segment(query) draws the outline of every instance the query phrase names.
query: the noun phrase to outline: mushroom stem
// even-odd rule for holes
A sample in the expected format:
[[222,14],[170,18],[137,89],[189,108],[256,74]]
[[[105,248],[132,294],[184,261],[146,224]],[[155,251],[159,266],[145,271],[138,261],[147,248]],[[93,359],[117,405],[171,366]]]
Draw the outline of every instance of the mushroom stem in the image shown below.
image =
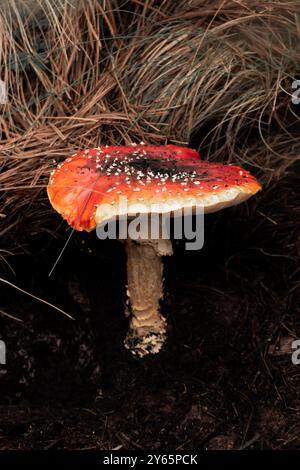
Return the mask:
[[164,344],[166,337],[166,319],[160,314],[159,307],[159,303],[163,296],[163,269],[162,256],[172,254],[172,245],[170,240],[163,239],[155,240],[142,240],[134,241],[129,239],[127,242],[127,254],[128,298],[131,315],[129,329],[125,342],[125,347],[131,350],[133,354],[142,357],[148,354],[158,353]]

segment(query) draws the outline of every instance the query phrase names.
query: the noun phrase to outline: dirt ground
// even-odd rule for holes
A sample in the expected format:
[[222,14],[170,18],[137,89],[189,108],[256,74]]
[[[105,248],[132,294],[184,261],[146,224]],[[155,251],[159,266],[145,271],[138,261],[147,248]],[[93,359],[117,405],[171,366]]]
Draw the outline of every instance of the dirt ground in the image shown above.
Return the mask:
[[[174,243],[174,257],[165,260],[166,296],[162,309],[169,323],[168,340],[165,350],[160,354],[140,360],[135,359],[123,346],[127,320],[124,315],[126,273],[124,248],[119,241],[99,241],[94,234],[75,233],[51,278],[48,274],[68,235],[69,231],[56,214],[50,224],[58,226],[55,237],[50,233],[28,241],[25,254],[7,259],[16,275],[2,262],[1,276],[62,308],[75,317],[74,321],[7,286],[1,285],[1,310],[24,321],[19,322],[0,315],[0,333],[7,346],[7,365],[0,367],[1,402],[0,409],[0,449],[242,449],[296,449],[300,447],[300,366],[293,365],[291,359],[291,342],[300,337],[299,266],[297,255],[299,236],[299,211],[293,203],[297,197],[299,178],[288,177],[279,189],[275,187],[265,198],[262,194],[248,204],[206,217],[204,248],[198,252],[185,252],[183,242]],[[273,203],[281,194],[281,210]]]

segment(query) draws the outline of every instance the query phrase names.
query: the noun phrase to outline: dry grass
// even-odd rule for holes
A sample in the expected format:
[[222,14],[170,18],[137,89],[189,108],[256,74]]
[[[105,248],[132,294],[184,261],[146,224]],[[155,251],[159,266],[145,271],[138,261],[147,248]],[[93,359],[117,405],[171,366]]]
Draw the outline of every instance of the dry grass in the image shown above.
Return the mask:
[[243,0],[237,1],[204,0],[178,1],[133,0],[121,2],[114,0],[61,0],[57,1],[41,0],[37,10],[24,1],[23,14],[14,0],[0,16],[0,78],[6,82],[9,94],[9,104],[0,105],[1,158],[0,195],[1,234],[5,249],[14,250],[28,238],[54,228],[47,223],[51,212],[45,192],[49,172],[56,162],[81,148],[143,140],[150,143],[164,143],[168,141],[185,145],[191,143],[202,150],[203,156],[208,159],[245,164],[257,172],[265,183],[279,177],[299,158],[300,150],[297,109],[291,102],[292,81],[299,76],[300,50],[300,5],[296,2]]

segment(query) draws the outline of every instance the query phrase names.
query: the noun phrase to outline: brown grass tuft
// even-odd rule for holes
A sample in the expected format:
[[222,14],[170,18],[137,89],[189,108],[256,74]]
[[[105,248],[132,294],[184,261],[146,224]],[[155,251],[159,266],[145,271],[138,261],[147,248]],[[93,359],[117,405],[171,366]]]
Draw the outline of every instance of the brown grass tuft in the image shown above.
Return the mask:
[[243,0],[237,1],[204,0],[178,1],[133,0],[122,3],[115,0],[77,0],[41,1],[38,8],[34,8],[34,2],[13,1],[0,14],[0,77],[7,85],[10,101],[5,105],[0,105],[1,161],[0,194],[1,237],[7,241],[6,248],[14,251],[26,238],[54,228],[48,222],[51,211],[45,192],[49,172],[56,163],[79,149],[106,144],[118,144],[141,140],[151,143],[171,142],[184,145],[191,144],[201,150],[204,158],[247,165],[267,183],[281,176],[299,157],[300,152],[298,108],[291,101],[292,81],[299,76],[300,50],[300,5],[295,2]]

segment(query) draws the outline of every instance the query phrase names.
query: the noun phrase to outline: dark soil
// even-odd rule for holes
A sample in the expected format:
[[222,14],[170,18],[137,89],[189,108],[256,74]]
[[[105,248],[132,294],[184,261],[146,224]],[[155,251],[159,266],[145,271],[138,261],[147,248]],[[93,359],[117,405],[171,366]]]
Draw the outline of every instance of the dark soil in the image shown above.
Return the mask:
[[0,310],[22,319],[22,323],[0,316],[0,333],[7,346],[7,365],[0,367],[1,402],[0,409],[0,449],[277,449],[296,449],[300,447],[300,366],[293,365],[291,343],[300,336],[299,269],[299,204],[299,178],[291,174],[281,183],[244,205],[206,217],[205,247],[199,252],[185,252],[183,242],[174,243],[175,255],[165,260],[166,298],[162,307],[169,324],[168,341],[164,351],[157,355],[138,360],[122,347],[127,325],[124,315],[126,273],[123,245],[116,241],[99,241],[94,234],[74,233],[51,278],[48,274],[68,235],[68,229],[55,214],[50,226],[59,226],[56,234],[29,241],[25,254],[7,259],[15,271],[15,277],[2,262],[2,277],[64,309],[74,317],[75,321],[7,286],[2,285]]

